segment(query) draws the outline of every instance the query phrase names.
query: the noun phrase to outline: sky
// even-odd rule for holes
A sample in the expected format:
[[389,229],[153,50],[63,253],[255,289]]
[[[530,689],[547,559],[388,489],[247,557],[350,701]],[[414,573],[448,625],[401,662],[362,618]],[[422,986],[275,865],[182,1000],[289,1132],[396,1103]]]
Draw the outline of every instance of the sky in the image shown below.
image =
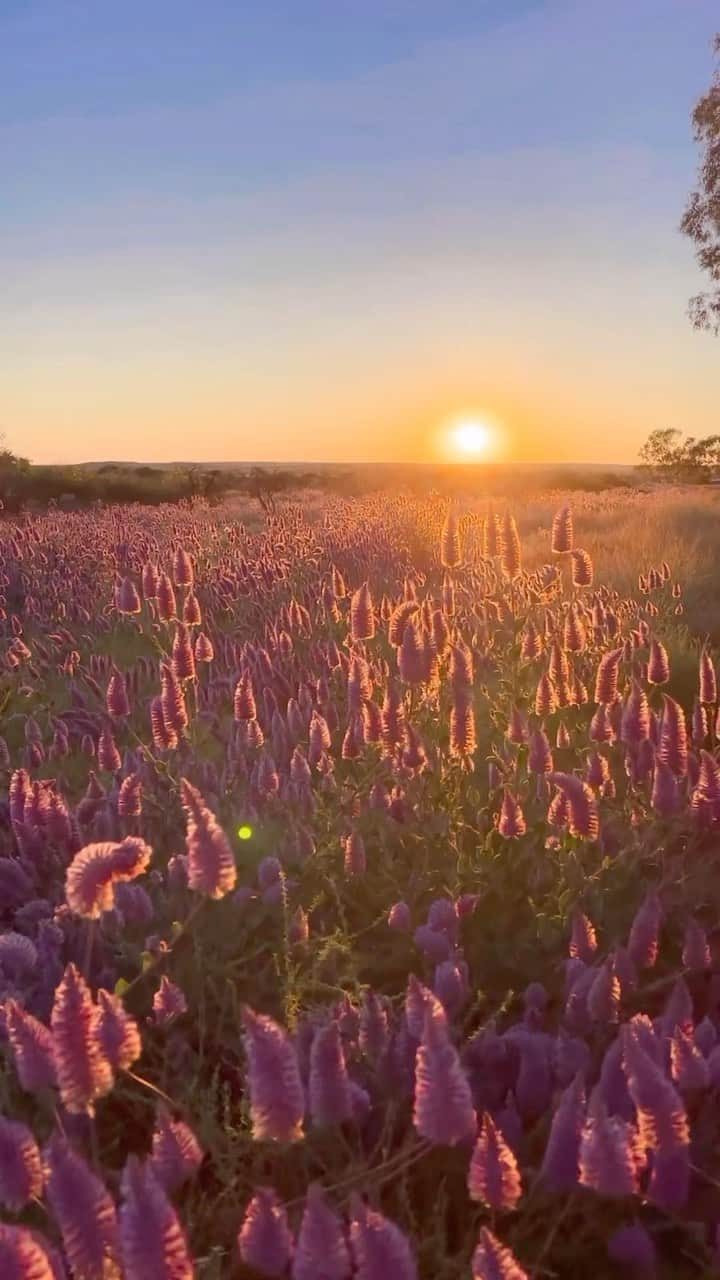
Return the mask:
[[496,424],[495,439],[508,460],[632,463],[650,430],[669,425],[696,435],[718,430],[720,340],[691,330],[686,299],[703,286],[690,245],[676,229],[698,166],[689,113],[712,76],[711,39],[720,24],[716,0],[203,0],[0,0],[0,425],[9,447],[39,463],[106,459],[169,460],[426,461],[443,454],[443,426],[459,416]]

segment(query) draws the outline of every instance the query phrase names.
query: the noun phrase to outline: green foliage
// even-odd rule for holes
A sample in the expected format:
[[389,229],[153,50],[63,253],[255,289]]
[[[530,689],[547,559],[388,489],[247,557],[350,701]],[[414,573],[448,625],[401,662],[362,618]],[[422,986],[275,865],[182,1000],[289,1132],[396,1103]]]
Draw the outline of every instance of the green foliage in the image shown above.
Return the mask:
[[30,464],[28,460],[17,456],[6,448],[0,448],[0,496],[4,506],[11,506],[25,490],[30,469]]
[[[720,67],[716,67],[709,90],[698,100],[692,117],[695,139],[701,149],[698,189],[691,194],[681,222],[681,231],[695,243],[697,262],[711,283],[708,291],[697,295],[690,300],[689,313],[695,327],[709,330],[716,334],[720,333]],[[716,54],[720,54],[720,34],[714,44]]]
[[689,437],[683,438],[679,430],[671,428],[653,430],[640,451],[640,457],[644,466],[654,477],[676,483],[705,483],[714,478],[720,468],[720,435],[711,435],[701,438]]

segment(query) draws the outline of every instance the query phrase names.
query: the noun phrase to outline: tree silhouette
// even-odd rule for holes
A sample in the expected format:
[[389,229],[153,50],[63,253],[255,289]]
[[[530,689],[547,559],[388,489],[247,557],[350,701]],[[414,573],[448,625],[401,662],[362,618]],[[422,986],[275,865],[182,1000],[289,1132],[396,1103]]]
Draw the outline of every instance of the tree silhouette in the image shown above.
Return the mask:
[[[695,243],[697,261],[709,279],[710,289],[691,298],[689,305],[689,314],[695,327],[720,333],[720,63],[715,69],[710,88],[697,102],[692,117],[695,138],[701,148],[701,158],[698,189],[691,194],[681,223],[681,230]],[[715,55],[720,55],[720,33],[714,40]]]
[[657,429],[651,433],[640,451],[642,465],[657,478],[677,483],[708,483],[720,470],[720,434],[700,438],[688,437],[684,439],[678,429]]

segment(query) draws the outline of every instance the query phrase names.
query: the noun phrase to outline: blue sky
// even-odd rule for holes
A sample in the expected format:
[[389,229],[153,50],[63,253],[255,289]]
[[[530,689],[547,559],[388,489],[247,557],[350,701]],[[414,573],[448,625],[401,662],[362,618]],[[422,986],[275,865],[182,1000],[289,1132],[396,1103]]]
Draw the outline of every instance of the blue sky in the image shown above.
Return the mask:
[[710,0],[544,0],[436,0],[264,3],[82,3],[0,0],[0,156],[5,180],[0,208],[0,337],[8,360],[0,416],[10,442],[39,460],[94,457],[424,457],[438,419],[469,408],[501,418],[516,455],[630,461],[646,433],[658,424],[712,431],[718,395],[718,349],[711,338],[691,332],[683,308],[700,281],[677,226],[697,166],[688,113],[712,74],[711,39],[720,17]]

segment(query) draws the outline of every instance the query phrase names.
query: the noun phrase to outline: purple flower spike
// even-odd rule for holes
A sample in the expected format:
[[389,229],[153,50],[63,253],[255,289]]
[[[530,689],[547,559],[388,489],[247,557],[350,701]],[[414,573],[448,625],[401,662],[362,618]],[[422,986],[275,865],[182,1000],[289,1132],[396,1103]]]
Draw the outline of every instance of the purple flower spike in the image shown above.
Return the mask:
[[678,978],[674,984],[666,1003],[662,1014],[657,1023],[657,1032],[660,1037],[670,1037],[677,1026],[681,1027],[688,1034],[692,1034],[694,1022],[692,997],[686,983],[682,978]]
[[453,959],[443,962],[436,967],[433,982],[434,991],[449,1015],[456,1013],[462,1008],[469,996],[467,966],[465,962],[456,963]]
[[655,891],[651,891],[647,895],[636,914],[629,934],[627,950],[633,963],[639,968],[649,968],[654,966],[657,960],[659,945],[659,933],[661,921],[661,911],[659,899]]
[[578,838],[592,840],[596,840],[600,831],[597,801],[590,787],[576,776],[561,772],[549,774],[549,780],[557,786],[566,797],[568,809],[568,822],[570,833]]
[[506,1210],[515,1208],[522,1195],[522,1185],[516,1158],[488,1112],[483,1115],[480,1133],[473,1152],[468,1173],[468,1191],[471,1199],[488,1205],[492,1208]]
[[556,1084],[562,1088],[567,1088],[573,1081],[579,1072],[584,1078],[588,1071],[591,1056],[590,1051],[585,1041],[567,1034],[564,1030],[560,1027],[553,1050],[553,1071]]
[[245,1032],[245,1046],[248,1062],[247,1078],[254,1138],[258,1140],[273,1140],[283,1142],[294,1142],[303,1137],[304,1094],[296,1051],[285,1031],[270,1016],[257,1014],[246,1006],[242,1013]]
[[411,919],[410,910],[406,902],[400,901],[392,906],[388,914],[388,926],[398,932],[409,932],[411,927]]
[[636,1194],[638,1190],[638,1179],[643,1161],[637,1133],[633,1125],[615,1116],[609,1116],[603,1103],[597,1097],[592,1100],[581,1138],[579,1156],[580,1184],[592,1188],[601,1195],[609,1197],[622,1197]]
[[238,1247],[243,1261],[266,1277],[279,1277],[284,1275],[292,1257],[293,1243],[285,1210],[279,1202],[275,1193],[271,1188],[263,1187],[258,1190],[247,1208],[243,1224],[238,1237]]
[[21,981],[27,978],[37,969],[38,959],[37,950],[31,939],[15,931],[9,930],[0,936],[0,972],[6,978],[16,981]]
[[669,765],[658,759],[655,764],[651,797],[652,808],[663,818],[669,818],[679,810],[681,802],[677,779]]
[[354,1122],[360,1127],[364,1124],[370,1113],[372,1106],[370,1096],[365,1089],[354,1081],[350,1081],[350,1091],[352,1106],[352,1114]]
[[23,1227],[0,1224],[0,1274],[4,1280],[63,1280],[62,1273],[56,1270],[51,1257],[49,1244],[46,1249],[38,1236]]
[[585,1118],[585,1098],[582,1076],[578,1074],[573,1082],[564,1090],[554,1114],[540,1172],[544,1184],[553,1192],[565,1192],[574,1189],[578,1185],[580,1141]]
[[709,1084],[709,1075],[707,1061],[695,1043],[694,1038],[680,1027],[676,1027],[671,1038],[670,1051],[672,1077],[682,1094],[707,1088]]
[[130,715],[130,708],[125,677],[120,671],[114,670],[108,683],[106,694],[106,707],[109,715],[115,718],[122,718]]
[[608,1256],[611,1261],[632,1269],[633,1274],[639,1274],[650,1277],[655,1275],[656,1253],[652,1239],[641,1224],[635,1223],[618,1228],[610,1237],[607,1247]]
[[707,1016],[696,1026],[694,1035],[695,1043],[705,1057],[709,1057],[717,1043],[717,1031],[713,1022]]
[[623,742],[630,745],[636,745],[648,739],[650,728],[650,711],[646,693],[635,680],[624,706],[622,716],[620,737]]
[[175,1211],[149,1165],[143,1164],[134,1156],[130,1156],[123,1171],[121,1186],[123,1201],[120,1213],[120,1236],[125,1280],[194,1280],[195,1270],[182,1227]]
[[444,1017],[444,1012],[438,998],[411,973],[408,982],[405,999],[405,1012],[408,1030],[411,1036],[419,1042],[423,1037],[426,1013],[429,1008],[435,1010],[438,1016]]
[[341,1222],[328,1204],[321,1186],[315,1182],[308,1187],[305,1207],[292,1266],[292,1280],[348,1280],[351,1270],[349,1252]]
[[587,1009],[593,1021],[603,1024],[616,1023],[619,1018],[619,1009],[621,997],[621,990],[620,981],[616,973],[614,961],[611,955],[598,970],[587,995]]
[[414,941],[419,950],[434,964],[438,964],[450,958],[452,951],[452,944],[446,933],[434,929],[428,924],[421,924],[414,932]]
[[334,1006],[333,1015],[336,1019],[340,1028],[341,1034],[346,1042],[352,1043],[357,1041],[360,1029],[360,1017],[356,1008],[352,1003],[348,995],[344,994],[341,1000]]
[[130,578],[123,578],[117,589],[116,596],[116,607],[119,613],[130,615],[141,613],[141,602],[134,584]]
[[194,1134],[188,1125],[180,1120],[174,1120],[165,1107],[161,1106],[158,1110],[152,1141],[152,1152],[149,1163],[156,1178],[166,1192],[171,1193],[196,1172],[203,1160],[203,1152]]
[[638,977],[636,968],[626,948],[618,944],[613,950],[612,955],[616,974],[620,981],[622,995],[636,990],[638,985]]
[[623,1067],[622,1045],[620,1039],[616,1037],[609,1045],[603,1057],[599,1079],[595,1089],[595,1096],[600,1098],[611,1115],[617,1115],[626,1120],[634,1120],[634,1108],[628,1091],[626,1077]]
[[265,856],[261,861],[257,870],[257,880],[258,886],[261,891],[265,891],[274,887],[280,883],[283,872],[283,866],[279,859],[273,856]]
[[522,1120],[518,1111],[513,1093],[508,1091],[504,1106],[496,1111],[493,1115],[497,1128],[507,1144],[516,1156],[519,1156],[524,1144],[524,1129]]
[[233,854],[226,836],[215,817],[198,791],[185,779],[181,780],[182,803],[186,816],[187,830],[188,884],[191,889],[215,899],[221,898],[235,887],[237,873]]
[[449,1038],[445,1014],[431,1007],[426,1010],[423,1037],[416,1057],[415,1078],[414,1124],[418,1133],[433,1144],[452,1146],[475,1135],[477,1124],[470,1084],[461,1066],[457,1051]]
[[134,1018],[126,1012],[120,998],[108,991],[102,989],[96,994],[100,1013],[98,1033],[102,1050],[114,1069],[128,1069],[140,1056],[142,1049],[139,1029]]
[[25,1124],[0,1117],[0,1203],[13,1212],[20,1212],[30,1199],[41,1197],[43,1186],[43,1174],[39,1149],[32,1133]]
[[66,900],[72,912],[90,919],[96,919],[113,906],[116,884],[134,879],[145,872],[152,854],[152,849],[137,837],[127,837],[120,843],[105,841],[88,844],[76,853],[66,872]]
[[[633,1039],[654,1062],[660,1063],[662,1058],[662,1045],[648,1016],[644,1014],[635,1014],[625,1025],[627,1030],[624,1034],[631,1035]],[[622,1052],[622,1037],[616,1041]],[[676,1025],[673,1021],[672,1028]]]
[[710,949],[705,931],[696,920],[690,919],[686,927],[682,959],[683,965],[692,971],[700,972],[709,968],[711,964]]
[[403,1280],[417,1280],[417,1269],[409,1241],[397,1225],[363,1204],[359,1197],[354,1196],[351,1205],[350,1240],[356,1271],[356,1280]]
[[314,1037],[310,1054],[309,1103],[313,1124],[319,1126],[329,1126],[342,1124],[352,1117],[352,1099],[339,1028],[337,1021],[331,1021],[328,1025],[318,1029]]
[[688,771],[688,755],[687,726],[684,712],[679,703],[668,695],[663,695],[664,706],[660,726],[660,732],[657,752],[659,763],[666,765],[677,778],[684,778]]
[[5,1006],[8,1037],[13,1050],[16,1068],[21,1087],[29,1092],[39,1091],[57,1084],[57,1077],[53,1052],[53,1037],[49,1029],[14,1001],[10,999]]
[[119,816],[125,818],[139,817],[142,813],[142,806],[143,784],[140,775],[136,773],[132,773],[124,778],[118,793],[117,806]]
[[459,896],[456,901],[455,907],[459,921],[470,916],[474,913],[480,898],[480,894],[471,893],[467,893]]
[[389,1040],[389,1027],[388,1012],[381,998],[369,989],[363,992],[362,1001],[359,1017],[359,1044],[364,1055],[374,1062],[378,1062],[383,1056],[387,1048]]
[[547,1007],[549,1000],[548,992],[541,982],[533,981],[528,985],[523,994],[523,1003],[526,1012],[531,1011],[540,1015],[544,1013]]
[[174,1019],[187,1011],[187,1004],[183,991],[164,974],[158,988],[153,997],[153,1019],[158,1026],[164,1027],[169,1025]]
[[89,988],[74,965],[70,964],[66,968],[64,976],[55,993],[51,1019],[54,1058],[61,1098],[68,1111],[92,1113],[95,1100],[110,1091],[113,1085],[113,1073],[111,1065],[104,1053],[100,1037],[100,1011],[93,1002]]
[[586,964],[592,963],[598,945],[595,927],[587,915],[577,911],[573,917],[571,937],[569,947],[569,953],[571,957],[577,957]]
[[67,1257],[73,1274],[79,1276],[104,1276],[111,1270],[111,1263],[118,1263],[118,1242],[115,1206],[105,1187],[78,1153],[73,1150],[64,1137],[57,1134],[50,1139],[45,1149],[45,1158],[48,1199],[54,1216],[60,1228]]
[[443,897],[434,900],[429,906],[427,916],[427,924],[435,931],[447,933],[451,940],[455,938],[458,926],[458,919],[453,899]]
[[564,1021],[570,1030],[583,1034],[590,1029],[590,1017],[587,1006],[587,999],[590,988],[595,980],[597,970],[586,966],[576,957],[566,962],[565,983],[566,1000],[564,1012]]
[[479,1241],[472,1258],[472,1272],[473,1280],[529,1280],[527,1272],[523,1269],[510,1249],[501,1243],[488,1228],[482,1227],[480,1233]]
[[518,1042],[520,1054],[520,1064],[514,1091],[518,1110],[524,1121],[532,1121],[546,1111],[552,1099],[552,1089],[551,1068],[547,1037],[526,1032]]
[[310,934],[310,925],[308,917],[302,906],[298,905],[288,925],[288,940],[290,944],[294,946],[302,944],[308,941]]
[[687,1200],[689,1184],[689,1132],[686,1112],[679,1095],[658,1064],[643,1050],[630,1025],[621,1029],[625,1071],[629,1090],[637,1111],[640,1142],[645,1151],[653,1153],[652,1170],[647,1193],[648,1199],[663,1209],[670,1210],[681,1208]]

